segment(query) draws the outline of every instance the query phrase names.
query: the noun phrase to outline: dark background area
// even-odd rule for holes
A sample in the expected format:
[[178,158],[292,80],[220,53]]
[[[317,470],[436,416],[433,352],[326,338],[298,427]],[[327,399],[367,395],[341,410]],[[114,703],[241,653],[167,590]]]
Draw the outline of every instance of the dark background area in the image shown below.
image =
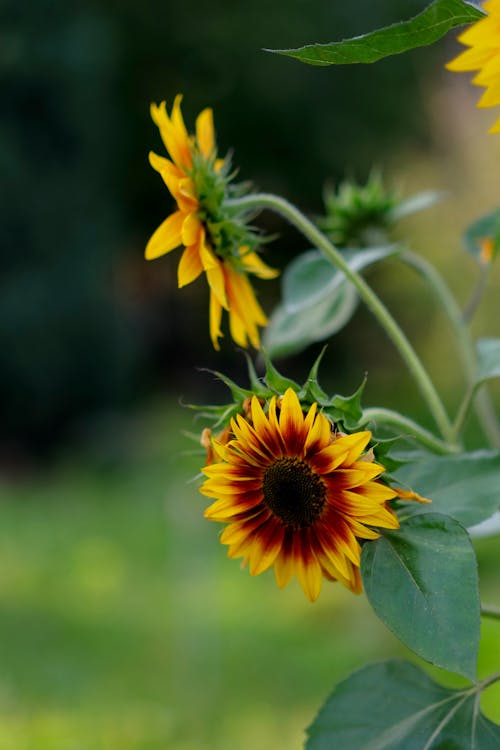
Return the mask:
[[[184,92],[183,112],[190,128],[202,107],[213,106],[220,153],[232,148],[240,177],[267,191],[281,193],[312,214],[321,210],[321,189],[326,179],[339,180],[346,172],[363,181],[374,163],[382,166],[390,153],[407,145],[425,147],[428,125],[420,99],[420,83],[443,50],[418,51],[372,66],[313,68],[262,50],[337,40],[413,15],[427,4],[421,1],[376,3],[360,0],[355,4],[298,0],[244,3],[224,2],[73,2],[41,0],[3,5],[0,47],[0,158],[3,219],[0,226],[2,254],[0,302],[0,390],[3,402],[0,438],[6,457],[24,453],[46,455],[90,415],[127,406],[157,391],[188,394],[190,400],[212,384],[195,372],[198,365],[240,373],[245,367],[227,336],[220,356],[212,351],[208,336],[207,296],[204,281],[177,292],[175,255],[147,264],[142,253],[149,235],[171,210],[171,198],[146,160],[149,149],[162,149],[156,128],[149,118],[149,102],[165,99],[170,107],[176,92]],[[268,263],[280,267],[305,247],[301,238],[272,216],[264,214],[258,224],[281,237],[268,248]],[[361,325],[337,344],[336,367],[339,377],[364,336]],[[263,304],[269,311],[278,294],[278,284],[258,285]]]

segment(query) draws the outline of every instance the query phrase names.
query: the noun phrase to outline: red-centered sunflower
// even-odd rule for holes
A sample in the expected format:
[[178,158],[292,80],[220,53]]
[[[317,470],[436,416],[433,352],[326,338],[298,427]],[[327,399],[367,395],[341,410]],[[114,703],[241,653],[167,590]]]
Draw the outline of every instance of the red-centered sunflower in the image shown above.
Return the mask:
[[229,545],[228,556],[232,558],[242,557],[254,576],[273,565],[278,586],[283,588],[295,573],[307,597],[313,602],[319,595],[323,577],[333,581],[337,580],[357,594],[362,589],[359,571],[361,547],[360,540],[373,540],[380,536],[377,528],[398,529],[399,523],[388,501],[402,494],[377,480],[385,468],[373,462],[365,450],[372,435],[367,431],[338,436],[333,433],[331,422],[312,405],[305,415],[294,389],[289,388],[282,398],[271,397],[266,414],[257,397],[252,397],[250,415],[238,415],[231,422],[232,439],[214,443],[217,463],[206,466],[203,471],[207,478],[200,489],[201,493],[216,500],[205,512],[206,518],[230,524],[222,532],[221,543]]
[[190,135],[185,126],[181,111],[181,95],[176,95],[170,117],[167,112],[165,103],[151,105],[151,116],[159,130],[171,160],[150,152],[150,164],[160,173],[178,208],[158,227],[149,240],[145,252],[146,259],[151,260],[170,252],[181,245],[185,248],[178,265],[178,284],[180,288],[192,282],[204,272],[210,288],[209,322],[211,339],[215,348],[220,349],[222,309],[228,310],[230,334],[239,346],[247,347],[249,343],[256,348],[260,347],[259,327],[267,324],[267,318],[257,300],[248,278],[249,273],[264,279],[275,278],[279,272],[268,267],[255,252],[262,240],[246,223],[249,216],[228,206],[226,200],[243,192],[236,186],[230,185],[231,180],[229,159],[217,159],[212,109],[204,109],[197,117],[195,135]]
[[[500,0],[489,0],[482,5],[487,15],[472,25],[458,36],[458,41],[469,47],[446,65],[446,69],[457,72],[479,71],[473,79],[473,83],[486,89],[477,106],[480,108],[500,105]],[[489,132],[493,133],[500,132],[500,119],[495,122]]]

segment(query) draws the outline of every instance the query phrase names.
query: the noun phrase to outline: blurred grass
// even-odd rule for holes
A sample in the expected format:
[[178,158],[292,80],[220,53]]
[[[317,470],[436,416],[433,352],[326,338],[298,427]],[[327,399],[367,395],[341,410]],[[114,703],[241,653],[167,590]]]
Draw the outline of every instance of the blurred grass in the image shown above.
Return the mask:
[[[311,606],[294,583],[280,593],[270,572],[256,579],[239,570],[237,562],[226,560],[224,548],[217,542],[219,527],[202,519],[203,499],[187,480],[198,472],[199,459],[181,453],[187,445],[179,430],[192,429],[191,416],[178,407],[156,402],[139,414],[110,419],[89,433],[78,455],[67,454],[49,473],[2,486],[0,512],[0,750],[153,750],[157,749],[292,750],[302,747],[303,731],[335,683],[367,661],[407,654],[371,612],[364,597],[355,597],[338,586],[326,585],[318,602]],[[498,648],[499,623],[486,623],[480,668],[484,674],[500,667]],[[499,603],[495,568],[498,563],[497,539],[482,542],[486,595]],[[487,696],[489,714],[499,719],[498,690]]]

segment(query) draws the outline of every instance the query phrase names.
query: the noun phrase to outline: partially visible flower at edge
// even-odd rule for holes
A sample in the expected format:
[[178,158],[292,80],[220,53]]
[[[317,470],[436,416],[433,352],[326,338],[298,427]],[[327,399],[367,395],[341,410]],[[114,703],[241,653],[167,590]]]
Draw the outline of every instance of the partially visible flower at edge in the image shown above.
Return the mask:
[[[500,105],[500,0],[489,0],[482,5],[488,15],[473,24],[458,36],[458,41],[470,48],[461,53],[446,65],[447,70],[457,72],[480,71],[471,81],[476,85],[487,88],[476,106],[480,108]],[[489,132],[494,133],[500,132],[500,119],[498,119]]]
[[278,587],[283,588],[295,573],[308,599],[314,601],[319,595],[323,577],[331,581],[339,581],[356,594],[362,590],[359,568],[362,542],[380,537],[379,528],[398,529],[399,521],[389,502],[397,498],[430,502],[413,492],[390,487],[378,480],[385,467],[372,461],[373,453],[366,450],[372,435],[367,431],[339,435],[334,433],[330,419],[317,411],[318,403],[313,403],[305,414],[294,390],[290,387],[282,397],[270,399],[267,411],[256,395],[251,399],[248,409],[231,420],[230,429],[223,430],[218,439],[205,432],[201,442],[207,449],[207,464],[202,470],[207,477],[200,489],[201,493],[215,500],[204,512],[207,518],[229,524],[221,534],[221,542],[229,546],[228,557],[242,557],[254,576],[273,566]]
[[245,347],[250,343],[256,348],[260,347],[259,326],[267,325],[267,319],[256,298],[248,277],[249,273],[266,280],[276,277],[279,272],[267,266],[260,258],[255,249],[263,240],[246,224],[249,217],[225,206],[225,200],[232,195],[241,195],[241,189],[230,185],[231,180],[229,159],[217,159],[212,110],[206,107],[197,117],[195,136],[190,135],[185,126],[180,107],[182,96],[176,95],[170,117],[167,112],[165,103],[151,105],[151,116],[158,128],[171,160],[150,152],[150,163],[161,176],[177,204],[177,208],[155,231],[147,244],[144,256],[150,261],[184,245],[185,249],[178,265],[178,288],[189,284],[205,272],[210,289],[210,303],[209,320],[211,338],[215,348],[220,349],[222,309],[228,310],[231,337],[239,345]]

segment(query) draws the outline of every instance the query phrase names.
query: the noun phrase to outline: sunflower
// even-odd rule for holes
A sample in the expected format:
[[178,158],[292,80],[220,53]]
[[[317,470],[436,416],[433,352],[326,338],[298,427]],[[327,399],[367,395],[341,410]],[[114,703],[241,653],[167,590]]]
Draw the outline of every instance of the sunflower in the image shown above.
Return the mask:
[[204,512],[208,519],[228,523],[221,536],[221,543],[229,545],[228,556],[232,558],[242,557],[252,575],[257,575],[273,565],[278,587],[283,588],[295,573],[308,599],[313,601],[319,596],[323,576],[331,581],[337,580],[357,594],[361,591],[360,565],[361,541],[379,538],[379,528],[398,529],[399,522],[387,502],[401,494],[377,480],[385,468],[372,461],[370,452],[365,453],[372,434],[366,431],[345,435],[336,435],[329,420],[317,410],[318,403],[313,403],[305,414],[294,390],[290,387],[281,398],[271,397],[266,412],[256,396],[252,398],[248,416],[238,415],[231,422],[231,440],[224,434],[224,441],[214,441],[216,462],[204,467],[203,472],[207,477],[200,489],[201,493],[216,500]]
[[185,246],[178,267],[178,284],[180,288],[192,282],[204,272],[210,289],[209,328],[214,348],[220,349],[222,309],[228,311],[231,336],[238,345],[260,347],[259,326],[267,325],[267,319],[256,298],[248,278],[248,273],[266,279],[277,277],[278,272],[268,267],[260,258],[255,250],[259,241],[256,234],[246,224],[246,216],[237,213],[224,203],[236,189],[229,184],[231,180],[229,160],[217,158],[212,109],[206,108],[197,116],[195,135],[188,134],[181,111],[181,96],[177,94],[169,117],[165,103],[151,105],[151,117],[159,129],[170,160],[151,152],[149,156],[150,163],[160,175],[177,204],[177,209],[163,221],[148,241],[145,252],[146,259],[153,260],[181,246]]
[[[488,15],[476,22],[459,36],[458,40],[469,48],[461,53],[446,65],[447,69],[455,72],[474,71],[480,71],[473,80],[473,84],[487,88],[477,105],[479,108],[500,105],[500,0],[489,0],[482,5]],[[491,133],[500,132],[500,118],[490,130]]]

